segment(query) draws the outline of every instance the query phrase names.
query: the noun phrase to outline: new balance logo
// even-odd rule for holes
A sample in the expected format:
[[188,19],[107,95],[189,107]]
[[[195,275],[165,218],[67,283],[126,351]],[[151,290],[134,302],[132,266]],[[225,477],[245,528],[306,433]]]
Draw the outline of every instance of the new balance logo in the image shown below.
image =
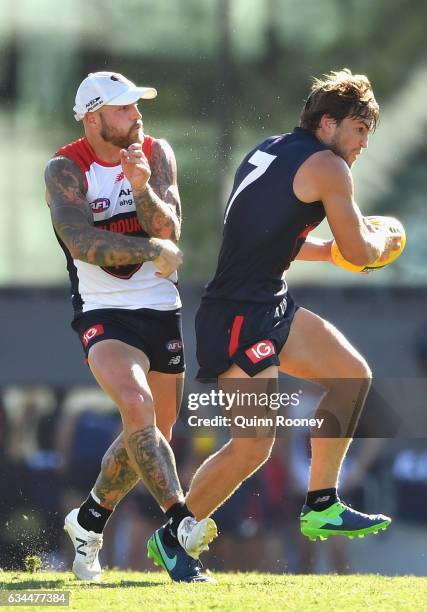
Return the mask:
[[101,514],[93,509],[91,508],[90,507],[89,511],[91,514],[97,518],[100,518],[101,516]]
[[121,182],[124,178],[124,173],[123,171],[121,172],[116,176],[115,183]]
[[86,547],[87,543],[86,541],[79,538],[76,538],[76,542],[80,542],[80,543],[76,548],[76,552],[81,555],[86,556],[86,553],[82,550],[81,550],[85,545]]
[[330,498],[329,494],[328,496],[325,496],[319,497],[315,500],[314,504],[320,503],[321,502],[325,502],[329,500]]
[[168,365],[179,365],[179,364],[181,360],[181,356],[178,355],[173,357],[169,360]]

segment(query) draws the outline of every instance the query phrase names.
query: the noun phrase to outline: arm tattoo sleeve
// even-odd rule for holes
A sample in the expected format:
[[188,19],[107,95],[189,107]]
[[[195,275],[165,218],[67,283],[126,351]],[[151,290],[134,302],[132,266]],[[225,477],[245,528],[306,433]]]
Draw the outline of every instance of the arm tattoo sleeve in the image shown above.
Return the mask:
[[177,172],[175,156],[169,144],[163,140],[153,141],[150,164],[151,177],[149,182],[144,190],[133,192],[135,204],[139,221],[150,236],[178,241],[180,236],[181,216],[181,206],[177,183]]
[[143,481],[161,507],[167,502],[177,497],[182,499],[183,495],[177,475],[175,461],[172,451],[168,443],[156,426],[152,425],[132,433],[127,440],[129,449],[132,454],[141,474]]
[[140,478],[133,468],[129,459],[125,444],[123,432],[111,445],[104,456],[101,465],[101,471],[96,481],[94,488],[94,492],[100,500],[102,505],[114,509],[115,507],[138,482]]
[[47,190],[46,197],[50,208],[53,225],[58,235],[70,251],[72,257],[99,266],[116,266],[155,260],[162,250],[161,244],[154,238],[131,237],[98,229],[93,226],[93,218],[91,209],[84,192],[84,180],[82,172],[74,162],[64,157],[51,159],[46,168],[45,177]]

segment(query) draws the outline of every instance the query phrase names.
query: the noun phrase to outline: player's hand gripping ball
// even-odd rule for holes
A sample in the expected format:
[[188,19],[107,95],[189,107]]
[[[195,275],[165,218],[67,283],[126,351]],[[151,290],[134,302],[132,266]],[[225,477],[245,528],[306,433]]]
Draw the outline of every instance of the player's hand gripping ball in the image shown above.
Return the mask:
[[405,248],[406,240],[406,234],[402,224],[396,218],[383,216],[368,216],[367,218],[371,224],[375,225],[381,228],[389,235],[401,235],[400,247],[398,249],[391,251],[389,256],[386,260],[378,259],[366,266],[355,265],[347,261],[340,252],[335,239],[331,247],[331,257],[333,262],[338,266],[350,272],[367,272],[380,269],[389,265],[399,257]]

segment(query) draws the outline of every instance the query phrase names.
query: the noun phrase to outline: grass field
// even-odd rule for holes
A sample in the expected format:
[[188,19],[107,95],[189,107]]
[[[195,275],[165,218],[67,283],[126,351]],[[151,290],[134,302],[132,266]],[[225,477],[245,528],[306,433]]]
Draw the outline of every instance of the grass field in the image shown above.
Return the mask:
[[[111,570],[105,572],[102,583],[98,585],[78,583],[70,573],[44,573],[0,572],[0,589],[17,590],[25,589],[36,590],[42,589],[70,591],[70,610],[81,610],[121,612],[137,610],[173,611],[246,610],[270,611],[275,610],[321,611],[326,610],[350,611],[361,610],[390,611],[405,610],[416,611],[427,610],[427,578],[405,577],[388,577],[372,575],[337,576],[333,575],[315,576],[304,576],[257,574],[217,574],[218,585],[195,584],[189,585],[171,583],[164,574],[127,572]],[[41,606],[33,607],[19,606],[20,610],[56,609],[51,607]]]

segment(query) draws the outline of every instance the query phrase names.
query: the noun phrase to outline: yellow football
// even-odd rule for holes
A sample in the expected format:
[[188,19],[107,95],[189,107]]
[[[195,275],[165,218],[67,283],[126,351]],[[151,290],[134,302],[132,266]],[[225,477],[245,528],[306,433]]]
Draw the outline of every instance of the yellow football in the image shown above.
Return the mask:
[[383,261],[377,260],[367,266],[361,266],[355,265],[347,261],[342,255],[335,240],[333,242],[331,248],[331,256],[334,263],[338,266],[350,272],[358,272],[378,270],[389,265],[399,257],[405,248],[406,240],[406,234],[403,226],[400,221],[393,217],[379,216],[368,216],[367,218],[372,224],[380,226],[389,234],[401,234],[402,238],[400,248],[392,252],[387,260]]

